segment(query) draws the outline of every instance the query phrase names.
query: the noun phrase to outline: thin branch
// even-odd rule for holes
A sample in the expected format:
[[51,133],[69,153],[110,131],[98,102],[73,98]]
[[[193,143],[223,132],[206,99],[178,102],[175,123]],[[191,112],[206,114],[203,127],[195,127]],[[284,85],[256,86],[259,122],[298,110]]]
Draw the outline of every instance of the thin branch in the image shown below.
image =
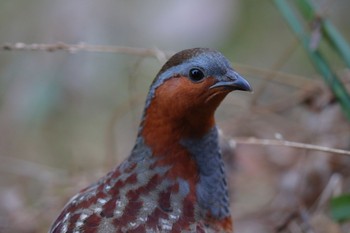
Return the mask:
[[[7,43],[0,46],[0,51],[44,51],[49,52],[64,51],[72,53],[83,52],[91,52],[114,53],[118,53],[137,56],[144,57],[153,57],[157,59],[163,64],[174,52],[161,50],[157,48],[140,48],[121,46],[99,45],[94,45],[83,43],[73,44],[69,44],[61,42],[50,44],[38,44],[40,43],[28,44],[19,42],[17,43]],[[286,85],[298,88],[304,86],[306,82],[310,82],[308,78],[302,76],[271,70],[258,68],[241,64],[233,63],[234,67],[240,72],[247,74],[255,75],[262,79],[270,79],[267,77],[273,76],[272,81]]]
[[160,60],[164,60],[164,58],[169,57],[174,54],[174,52],[168,51],[163,51],[156,48],[152,49],[118,46],[96,45],[92,45],[84,43],[72,44],[68,44],[60,42],[52,44],[27,44],[19,42],[17,43],[7,43],[1,46],[0,50],[7,51],[19,50],[20,51],[45,51],[50,52],[61,51],[65,51],[73,53],[82,51],[91,52],[117,53],[141,56],[142,57],[154,57]]
[[287,217],[282,224],[276,227],[275,231],[276,233],[280,233],[286,230],[290,224],[291,222],[296,220],[297,217],[298,219],[298,213],[296,211],[292,211]]
[[116,163],[115,158],[121,158],[117,156],[118,146],[117,134],[115,132],[115,128],[116,124],[119,120],[122,117],[126,114],[130,112],[130,108],[134,108],[137,104],[141,102],[140,100],[143,95],[139,94],[140,95],[133,95],[129,100],[124,102],[114,110],[113,114],[109,122],[106,133],[106,150],[107,150],[105,162],[106,162],[105,166],[110,169],[111,164],[115,164]]
[[297,142],[283,140],[271,139],[267,139],[247,138],[234,138],[233,140],[232,138],[232,143],[241,144],[260,145],[281,146],[290,147],[300,149],[314,150],[319,151],[338,154],[346,155],[350,156],[350,151],[346,150],[339,149],[316,145]]
[[[294,40],[292,44],[288,46],[276,60],[273,65],[272,64],[271,70],[280,70],[287,62],[295,51],[298,45],[298,41]],[[258,87],[251,101],[252,105],[254,106],[258,105],[259,99],[261,99],[261,96],[267,88],[270,82],[271,84],[270,80],[274,79],[274,77],[276,74],[275,72],[274,75],[270,75],[266,74],[267,76],[264,77],[265,80]]]
[[337,196],[343,193],[343,189],[344,179],[342,175],[338,173],[334,173],[330,176],[329,180],[326,185],[322,192],[315,202],[312,207],[312,211],[315,213],[325,211],[329,204],[330,199],[335,196]]
[[67,175],[63,170],[55,168],[42,164],[37,163],[22,159],[14,158],[6,156],[0,155],[0,171],[23,176],[31,177],[39,180],[50,181],[50,182],[55,181],[58,176],[61,180],[67,178]]
[[306,85],[315,81],[311,79],[304,76],[294,74],[286,73],[285,72],[268,69],[260,68],[242,64],[237,63],[233,63],[233,65],[237,70],[239,72],[243,74],[249,74],[258,77],[258,78],[263,80],[268,79],[269,81],[284,85],[285,85],[296,88],[301,88]]

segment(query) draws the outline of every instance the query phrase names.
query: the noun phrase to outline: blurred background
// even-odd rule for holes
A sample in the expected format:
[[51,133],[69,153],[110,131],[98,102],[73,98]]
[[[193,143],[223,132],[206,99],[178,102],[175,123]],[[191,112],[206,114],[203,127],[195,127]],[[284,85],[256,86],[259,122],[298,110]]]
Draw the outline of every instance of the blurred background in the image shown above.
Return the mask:
[[[237,233],[269,232],[350,232],[350,226],[346,223],[339,224],[330,217],[329,201],[334,194],[350,192],[350,157],[311,150],[290,148],[285,146],[267,146],[246,144],[244,138],[282,139],[350,150],[350,126],[339,105],[311,63],[273,1],[235,0],[153,0],[145,1],[35,0],[27,1],[0,1],[0,43],[57,43],[123,46],[152,49],[160,56],[141,56],[122,53],[47,51],[0,51],[0,232],[34,233],[47,231],[50,225],[68,199],[79,190],[102,176],[126,157],[133,146],[148,87],[164,62],[166,53],[192,47],[209,47],[217,49],[232,61],[234,67],[251,82],[254,90],[253,94],[236,92],[228,96],[217,112],[217,121],[222,133],[222,146],[227,166],[232,202],[231,206]],[[346,39],[350,41],[350,0],[320,0],[313,1],[321,16],[329,18]],[[350,73],[342,61],[329,47],[325,46],[324,52],[332,63],[332,67],[346,84],[350,84]]]

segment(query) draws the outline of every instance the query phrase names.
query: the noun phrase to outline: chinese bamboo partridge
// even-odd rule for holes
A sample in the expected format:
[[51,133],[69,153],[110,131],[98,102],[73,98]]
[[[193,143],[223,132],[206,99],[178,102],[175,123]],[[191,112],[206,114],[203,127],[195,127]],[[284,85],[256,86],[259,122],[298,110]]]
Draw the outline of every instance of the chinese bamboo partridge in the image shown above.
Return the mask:
[[251,87],[248,82],[237,73],[230,65],[229,61],[220,53],[214,50],[203,48],[195,48],[182,51],[171,57],[161,69],[151,85],[145,106],[135,145],[130,155],[125,161],[95,183],[82,190],[70,200],[53,224],[50,233],[77,233],[146,232],[232,232],[232,223],[230,214],[228,192],[223,163],[218,144],[218,133],[215,125],[214,114],[216,109],[227,94],[234,90],[250,91]]

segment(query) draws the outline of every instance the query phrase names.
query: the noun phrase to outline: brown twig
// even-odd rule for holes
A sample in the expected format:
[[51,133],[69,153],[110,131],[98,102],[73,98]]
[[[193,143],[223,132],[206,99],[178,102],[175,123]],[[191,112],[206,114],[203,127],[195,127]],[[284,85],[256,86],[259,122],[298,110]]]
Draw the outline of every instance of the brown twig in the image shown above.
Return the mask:
[[118,149],[117,136],[115,132],[116,122],[118,122],[121,117],[122,117],[129,112],[130,112],[130,108],[136,107],[138,103],[141,103],[141,97],[144,95],[140,94],[138,95],[134,95],[127,101],[123,103],[115,109],[113,114],[109,122],[106,132],[106,150],[107,150],[105,162],[105,166],[106,168],[110,168],[111,164],[115,164],[121,161],[115,161],[116,158],[118,158],[117,153]]
[[[55,43],[51,44],[46,44],[38,43],[28,44],[19,42],[17,43],[7,43],[0,46],[0,51],[44,51],[49,52],[64,51],[73,53],[82,52],[91,52],[114,53],[118,53],[131,55],[143,57],[153,57],[164,63],[167,58],[168,58],[175,53],[172,51],[165,51],[155,48],[139,48],[123,46],[97,45],[93,45],[85,43],[71,44],[60,42]],[[270,75],[274,77],[271,81],[294,87],[299,88],[305,84],[305,82],[308,82],[308,79],[302,76],[271,70],[258,68],[241,64],[233,63],[234,67],[239,71],[245,74],[249,74],[256,75],[263,79],[269,79]]]
[[[298,41],[294,40],[292,44],[288,46],[276,60],[276,62],[272,65],[271,70],[278,70],[282,68],[287,62],[296,49],[298,45]],[[272,74],[268,74],[264,77],[264,81],[258,87],[251,101],[252,105],[254,106],[258,105],[258,101],[266,89],[271,80],[275,78],[276,74],[276,73]]]
[[280,112],[291,109],[292,108],[303,103],[308,99],[309,99],[314,96],[319,92],[320,88],[319,82],[317,81],[312,81],[312,82],[305,84],[305,86],[296,90],[282,98],[276,100],[266,105],[259,105],[253,109],[257,112]]
[[40,180],[52,182],[58,180],[55,178],[63,179],[67,178],[67,174],[62,170],[52,167],[22,159],[6,156],[0,155],[0,171],[17,175],[29,177]]
[[325,210],[328,205],[330,200],[333,196],[337,196],[341,194],[343,191],[343,187],[344,179],[342,175],[338,173],[333,173],[330,177],[328,182],[317,200],[311,208],[313,212],[320,212]]
[[96,45],[92,45],[84,43],[72,44],[68,44],[60,42],[52,44],[27,44],[19,42],[17,43],[7,43],[1,46],[1,50],[6,51],[20,50],[29,51],[45,51],[50,52],[61,51],[65,51],[73,53],[82,51],[91,52],[117,53],[141,56],[142,57],[154,57],[160,60],[164,60],[164,58],[171,56],[175,52],[167,51],[163,51],[156,48],[152,49],[140,48],[120,46]]
[[300,149],[314,150],[324,152],[338,154],[346,155],[350,156],[350,151],[346,150],[339,149],[316,145],[303,143],[284,140],[270,139],[245,138],[234,138],[232,142],[232,143],[243,144],[257,145],[272,146],[282,146],[295,148]]
[[276,233],[280,233],[286,230],[291,222],[296,220],[295,219],[298,217],[298,213],[295,211],[294,211],[289,214],[289,215],[282,224],[276,227],[275,231]]
[[[234,66],[240,73],[253,75],[258,77],[260,79],[266,80],[280,84],[285,85],[296,88],[300,88],[309,83],[314,82],[308,78],[304,76],[292,74],[274,70],[255,67],[237,63],[233,63]],[[272,75],[272,79],[270,78]]]

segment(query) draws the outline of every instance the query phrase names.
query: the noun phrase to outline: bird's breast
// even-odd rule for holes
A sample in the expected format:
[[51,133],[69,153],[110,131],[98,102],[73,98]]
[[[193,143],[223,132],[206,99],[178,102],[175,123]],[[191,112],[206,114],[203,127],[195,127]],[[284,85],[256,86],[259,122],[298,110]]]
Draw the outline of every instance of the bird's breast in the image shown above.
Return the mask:
[[190,181],[179,177],[173,178],[174,167],[164,164],[153,158],[138,158],[126,161],[93,185],[83,190],[68,203],[57,220],[52,232],[128,232],[145,232],[149,231],[154,232],[180,232],[191,227],[196,227],[196,220],[198,220],[195,214],[196,204],[194,188]]

